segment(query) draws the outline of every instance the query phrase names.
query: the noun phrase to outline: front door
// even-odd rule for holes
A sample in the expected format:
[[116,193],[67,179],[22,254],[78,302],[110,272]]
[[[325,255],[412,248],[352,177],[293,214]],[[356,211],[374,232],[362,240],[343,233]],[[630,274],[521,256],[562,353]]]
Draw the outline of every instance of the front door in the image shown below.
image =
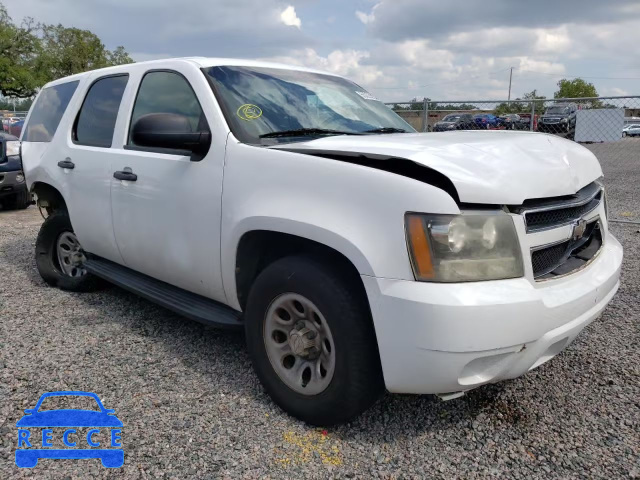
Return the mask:
[[[116,241],[125,265],[135,270],[178,287],[220,301],[224,299],[220,268],[220,218],[224,157],[226,136],[214,128],[209,152],[199,161],[192,161],[184,152],[136,146],[128,134],[112,173],[111,184],[112,211]],[[156,113],[173,113],[187,117],[193,132],[207,130],[212,123],[213,113],[204,111],[201,105],[211,105],[210,99],[203,103],[202,96],[212,94],[203,75],[198,69],[185,67],[185,71],[151,70],[143,73],[131,111],[127,132],[141,116]]]

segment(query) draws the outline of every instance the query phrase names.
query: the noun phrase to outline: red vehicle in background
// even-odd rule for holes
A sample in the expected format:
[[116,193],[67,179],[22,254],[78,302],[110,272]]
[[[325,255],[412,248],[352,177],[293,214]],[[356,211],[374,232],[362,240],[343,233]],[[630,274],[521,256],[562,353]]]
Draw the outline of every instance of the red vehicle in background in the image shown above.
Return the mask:
[[[522,125],[521,128],[523,130],[528,130],[530,129],[531,119],[531,114],[529,113],[521,113],[519,114],[520,118],[520,121]],[[534,115],[534,119],[533,130],[531,131],[537,131],[538,117],[538,115]]]
[[8,125],[8,133],[15,136],[19,138],[24,124],[24,119],[21,119]]

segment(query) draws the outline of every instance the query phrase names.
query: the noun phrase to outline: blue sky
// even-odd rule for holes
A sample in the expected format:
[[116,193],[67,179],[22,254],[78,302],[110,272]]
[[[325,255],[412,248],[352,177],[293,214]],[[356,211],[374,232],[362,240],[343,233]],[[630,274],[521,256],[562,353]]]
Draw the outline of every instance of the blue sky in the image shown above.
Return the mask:
[[137,61],[166,57],[195,55],[268,59],[309,66],[344,75],[354,80],[383,100],[398,101],[427,96],[433,99],[453,100],[506,99],[510,67],[514,67],[512,99],[534,89],[551,97],[561,77],[583,76],[594,83],[601,95],[640,94],[640,2],[633,0],[583,0],[579,2],[550,0],[525,1],[501,0],[458,0],[454,2],[437,0],[152,0],[3,0],[11,16],[17,21],[29,16],[41,22],[90,29],[100,36],[109,49],[122,44]]

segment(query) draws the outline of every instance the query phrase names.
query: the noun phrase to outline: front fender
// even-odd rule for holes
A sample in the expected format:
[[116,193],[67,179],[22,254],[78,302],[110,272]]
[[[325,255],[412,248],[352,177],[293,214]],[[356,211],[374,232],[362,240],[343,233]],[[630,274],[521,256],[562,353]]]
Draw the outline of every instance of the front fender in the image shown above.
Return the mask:
[[228,142],[224,180],[221,234],[221,262],[224,287],[228,303],[238,309],[235,275],[237,247],[243,235],[254,230],[266,230],[294,235],[320,243],[337,251],[349,259],[361,275],[412,280],[413,275],[407,251],[404,228],[405,212],[460,213],[454,200],[442,190],[416,180],[373,168],[342,161],[273,149],[266,149],[233,142]]

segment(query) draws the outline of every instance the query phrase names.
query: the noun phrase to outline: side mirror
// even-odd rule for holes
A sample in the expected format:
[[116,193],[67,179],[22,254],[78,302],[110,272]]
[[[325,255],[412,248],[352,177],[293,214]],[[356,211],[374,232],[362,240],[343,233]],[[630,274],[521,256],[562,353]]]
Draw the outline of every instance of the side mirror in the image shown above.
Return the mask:
[[35,413],[35,409],[26,409],[24,410],[25,414],[31,414]]
[[141,116],[135,123],[131,131],[131,139],[136,146],[187,151],[192,153],[191,161],[200,161],[208,152],[211,142],[211,135],[210,131],[193,132],[188,118],[184,115],[169,113],[154,113]]

